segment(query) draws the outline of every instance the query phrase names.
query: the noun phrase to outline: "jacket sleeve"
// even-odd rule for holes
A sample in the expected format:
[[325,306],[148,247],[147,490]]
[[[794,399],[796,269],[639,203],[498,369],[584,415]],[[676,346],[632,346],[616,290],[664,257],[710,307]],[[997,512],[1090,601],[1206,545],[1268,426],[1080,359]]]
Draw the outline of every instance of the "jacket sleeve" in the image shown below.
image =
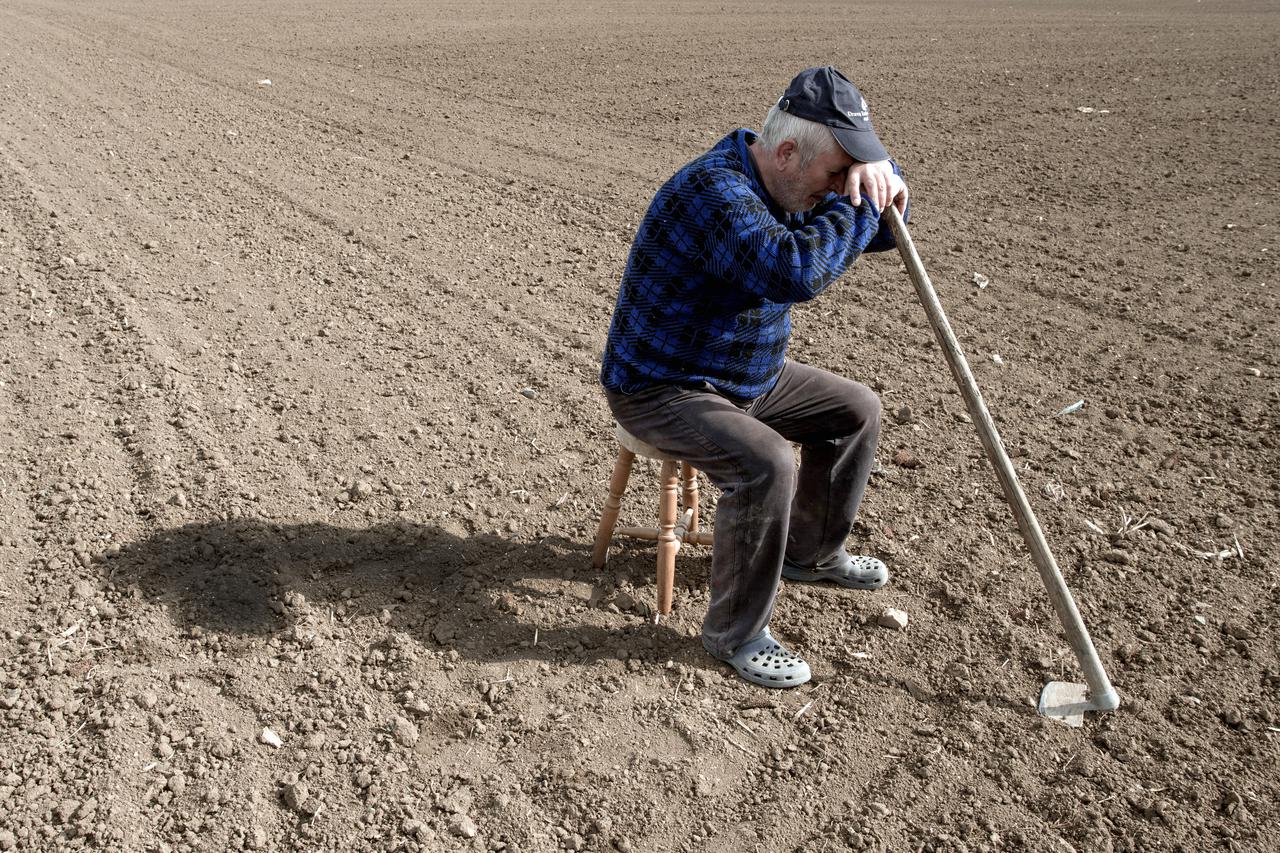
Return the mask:
[[703,264],[709,274],[736,283],[751,294],[777,303],[804,302],[815,297],[849,268],[876,234],[879,216],[870,204],[855,207],[839,198],[795,229],[779,221],[750,186],[730,171],[715,180],[715,190],[701,197],[707,206],[704,212]]

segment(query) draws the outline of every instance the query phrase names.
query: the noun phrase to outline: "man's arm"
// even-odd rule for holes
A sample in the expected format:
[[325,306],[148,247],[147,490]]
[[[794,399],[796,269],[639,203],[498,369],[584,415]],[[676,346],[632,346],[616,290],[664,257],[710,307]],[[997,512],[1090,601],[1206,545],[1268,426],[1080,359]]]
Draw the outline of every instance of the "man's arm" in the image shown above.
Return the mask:
[[821,213],[809,218],[803,227],[792,229],[777,220],[758,196],[742,181],[726,181],[718,187],[720,198],[706,199],[708,211],[702,257],[708,273],[739,284],[748,292],[773,302],[799,302],[814,298],[853,264],[879,229],[879,214],[870,204],[856,207],[840,199]]

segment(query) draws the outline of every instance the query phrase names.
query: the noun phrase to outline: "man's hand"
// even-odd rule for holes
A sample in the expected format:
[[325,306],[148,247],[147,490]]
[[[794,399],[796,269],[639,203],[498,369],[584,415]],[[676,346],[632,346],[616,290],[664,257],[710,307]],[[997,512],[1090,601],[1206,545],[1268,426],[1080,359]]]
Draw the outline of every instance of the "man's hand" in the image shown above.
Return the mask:
[[867,163],[856,163],[849,168],[845,192],[851,199],[854,206],[860,206],[863,192],[868,196],[879,211],[883,211],[891,201],[896,205],[900,213],[905,213],[908,191],[905,183],[893,170],[889,160]]

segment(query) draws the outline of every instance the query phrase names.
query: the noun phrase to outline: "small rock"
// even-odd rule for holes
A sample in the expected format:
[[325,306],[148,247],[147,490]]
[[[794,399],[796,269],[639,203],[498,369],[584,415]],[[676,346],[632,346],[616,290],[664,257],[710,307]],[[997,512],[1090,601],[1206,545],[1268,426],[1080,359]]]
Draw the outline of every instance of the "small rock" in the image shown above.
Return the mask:
[[875,816],[883,818],[889,816],[892,812],[889,806],[883,803],[875,801],[868,802],[869,809]]
[[975,271],[972,275],[972,281],[980,290],[986,288],[990,282],[988,277]]
[[1146,522],[1147,527],[1159,534],[1169,536],[1173,536],[1174,528],[1166,521],[1159,518],[1149,518]]
[[234,754],[234,746],[231,740],[226,737],[222,737],[214,742],[211,746],[209,751],[215,757],[221,759],[228,759]]
[[265,744],[277,749],[283,746],[283,741],[279,735],[269,728],[264,728],[260,734],[259,739],[261,743]]
[[374,490],[372,484],[364,480],[359,480],[353,485],[349,491],[349,496],[351,500],[359,500],[367,498],[372,495]]
[[299,811],[310,796],[309,788],[305,782],[297,781],[290,781],[282,784],[280,792],[284,804],[292,810]]
[[10,851],[16,849],[16,838],[13,831],[7,830],[0,830],[0,851]]
[[142,708],[148,710],[154,709],[158,703],[158,697],[153,691],[141,691],[135,698],[136,703]]
[[454,815],[449,821],[449,829],[452,834],[459,837],[470,839],[476,837],[478,833],[478,828],[472,819],[466,815]]
[[1103,555],[1103,559],[1107,562],[1118,565],[1129,565],[1133,562],[1131,556],[1126,552],[1119,550],[1112,550]]
[[411,747],[415,745],[419,739],[420,735],[418,728],[411,722],[405,718],[398,716],[394,718],[392,725],[392,733],[395,740],[404,746]]
[[325,735],[321,732],[313,732],[304,739],[304,746],[306,749],[313,750],[319,749],[324,746],[326,740]]
[[185,775],[181,773],[176,773],[169,778],[166,784],[166,788],[171,791],[175,796],[179,796],[184,792],[186,783]]
[[532,388],[525,388],[521,389],[519,393],[523,396],[529,399],[535,399],[538,395],[536,390]]
[[464,787],[455,791],[445,798],[441,805],[445,810],[453,814],[465,814],[469,813],[474,801],[474,795],[470,789]]
[[1245,640],[1252,639],[1253,633],[1247,626],[1242,623],[1233,621],[1228,621],[1223,624],[1222,629],[1228,635],[1236,639]]
[[904,449],[900,449],[894,453],[892,460],[894,464],[900,467],[908,469],[915,469],[923,467],[923,462],[910,452]]
[[913,412],[909,406],[904,405],[898,408],[894,411],[894,418],[897,423],[902,424],[908,424],[912,422],[914,417]]
[[908,615],[905,611],[895,608],[886,608],[878,618],[877,623],[879,626],[894,630],[902,630],[906,628],[908,624]]
[[1220,529],[1231,529],[1234,525],[1234,521],[1228,516],[1224,514],[1218,514],[1215,519],[1216,526]]

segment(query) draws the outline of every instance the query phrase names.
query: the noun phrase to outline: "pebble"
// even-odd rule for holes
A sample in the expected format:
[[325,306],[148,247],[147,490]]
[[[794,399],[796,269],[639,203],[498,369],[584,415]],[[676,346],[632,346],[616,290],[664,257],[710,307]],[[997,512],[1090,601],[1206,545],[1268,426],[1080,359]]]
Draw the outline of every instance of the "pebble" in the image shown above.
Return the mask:
[[1216,516],[1215,521],[1216,526],[1220,529],[1231,529],[1234,525],[1234,521],[1229,516],[1220,513]]
[[894,418],[897,423],[902,424],[908,424],[912,422],[914,416],[910,406],[905,405],[898,408],[894,411]]
[[894,630],[902,630],[906,628],[909,620],[907,612],[896,608],[886,608],[878,618],[877,624],[882,627]]
[[1247,626],[1242,623],[1234,621],[1228,621],[1223,624],[1222,629],[1225,633],[1234,638],[1242,640],[1247,640],[1253,638],[1253,633]]
[[9,830],[0,830],[0,851],[9,851],[16,849],[16,838],[13,832]]
[[279,748],[283,746],[283,741],[279,735],[269,728],[264,728],[260,734],[259,739],[261,743],[268,745],[274,748]]
[[281,798],[287,807],[295,811],[301,811],[306,803],[310,796],[309,788],[305,782],[297,781],[285,781],[281,787]]
[[519,393],[523,396],[529,399],[534,399],[538,396],[536,390],[532,388],[525,388],[521,389]]
[[415,745],[419,739],[420,735],[418,728],[406,718],[398,716],[394,718],[392,725],[392,733],[396,741],[402,745],[407,747],[411,747]]
[[477,837],[478,832],[478,828],[473,820],[468,815],[454,815],[449,822],[449,828],[451,833],[456,836],[469,839]]
[[915,469],[923,467],[923,463],[915,455],[908,451],[900,449],[893,454],[892,460],[894,464],[900,467],[910,469]]
[[176,773],[168,779],[166,786],[169,790],[173,792],[175,796],[179,796],[184,792],[186,783],[185,775],[180,773]]
[[1118,565],[1129,565],[1133,562],[1131,556],[1126,552],[1119,550],[1112,550],[1103,555],[1103,559],[1107,562]]

